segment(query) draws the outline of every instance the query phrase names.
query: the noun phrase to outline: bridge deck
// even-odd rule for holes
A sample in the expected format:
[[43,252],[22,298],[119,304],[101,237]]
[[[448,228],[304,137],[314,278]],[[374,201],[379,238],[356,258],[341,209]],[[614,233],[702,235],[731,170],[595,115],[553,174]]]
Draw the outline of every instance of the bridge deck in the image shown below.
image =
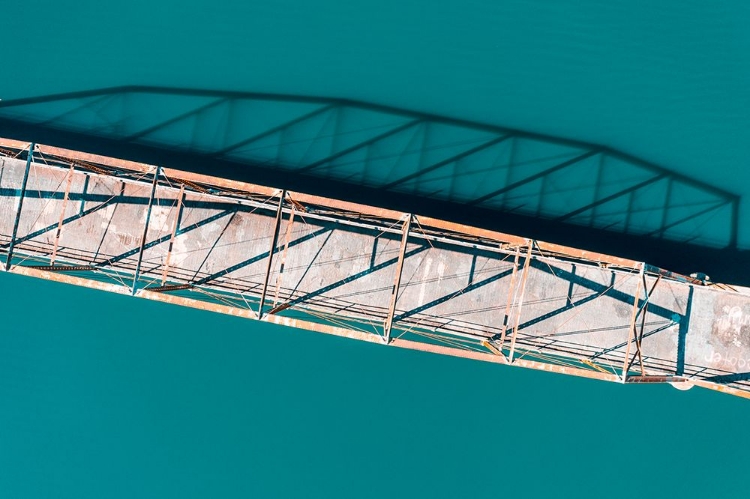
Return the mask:
[[172,302],[395,345],[615,381],[695,383],[743,396],[750,391],[750,295],[743,289],[708,285],[636,262],[401,213],[251,185],[43,147],[28,162],[19,145],[7,141],[3,144],[16,147],[0,158],[0,242],[9,270]]

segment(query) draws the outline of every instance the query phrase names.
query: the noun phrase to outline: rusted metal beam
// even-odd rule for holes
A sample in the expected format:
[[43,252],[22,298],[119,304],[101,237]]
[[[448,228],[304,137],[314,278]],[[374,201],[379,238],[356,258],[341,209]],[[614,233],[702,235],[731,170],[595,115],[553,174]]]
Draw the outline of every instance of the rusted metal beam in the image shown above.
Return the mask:
[[662,383],[689,383],[689,379],[682,376],[673,375],[669,375],[665,376],[659,375],[641,376],[635,375],[633,376],[629,376],[627,380],[627,384],[639,384]]
[[528,239],[520,236],[512,235],[486,229],[482,229],[467,225],[455,223],[430,217],[423,216],[419,216],[418,219],[421,226],[429,228],[433,228],[449,232],[468,235],[508,244],[512,246],[520,245],[524,245],[528,243]]
[[31,164],[33,160],[33,155],[35,147],[35,143],[32,142],[29,146],[29,150],[25,168],[19,200],[15,218],[5,266],[6,271],[10,270],[11,266],[16,239],[21,217],[24,198],[25,197],[28,180]]
[[[642,342],[645,326],[645,321],[647,313],[648,302],[650,297],[650,295],[647,291],[646,300],[642,308],[640,330],[634,336],[636,347],[636,354],[639,361],[641,376],[646,376],[648,375],[645,368],[642,349]],[[644,281],[643,285],[645,290],[646,285],[645,276],[642,276]],[[632,360],[628,369],[629,370],[635,360]]]
[[162,278],[161,283],[163,287],[166,284],[174,242],[182,218],[185,195],[185,184],[180,184],[180,190],[177,201],[177,211],[173,220],[168,250],[162,273]]
[[700,380],[694,378],[690,378],[690,383],[697,386],[732,395],[737,396],[743,398],[750,399],[750,391],[746,391],[738,389],[737,388],[721,384],[708,382]]
[[[651,297],[660,281],[663,276],[659,275],[651,287],[647,292],[645,302],[642,306],[640,311],[641,319],[640,330],[638,335],[636,335],[636,344],[642,377],[648,375],[645,368],[642,350],[642,343],[644,335],[646,321],[646,317]],[[644,290],[647,288],[646,277],[642,275]]]
[[636,290],[633,296],[634,300],[631,316],[631,319],[629,323],[625,354],[622,369],[622,376],[621,380],[623,383],[627,381],[629,366],[631,344],[636,333],[636,321],[639,310],[640,294],[642,286],[642,281],[646,264],[641,264],[641,268],[637,282]]
[[70,192],[74,170],[74,166],[71,164],[70,168],[67,174],[66,185],[58,225],[56,232],[52,254],[50,258],[50,265],[54,265],[56,259],[62,228],[64,221],[64,217]]
[[40,278],[51,281],[68,284],[120,294],[128,294],[130,290],[128,287],[113,283],[100,281],[48,271],[33,268],[25,266],[16,266],[9,271],[13,273],[26,276]]
[[502,352],[507,333],[507,330],[510,324],[510,314],[514,300],[514,293],[518,270],[518,265],[520,257],[520,246],[517,246],[516,248],[510,285],[508,289],[508,293],[504,315],[501,335],[500,340],[500,351]]
[[148,287],[143,289],[153,292],[164,292],[182,290],[192,289],[195,285],[189,283],[185,284],[167,285],[155,287]]
[[706,283],[699,279],[689,276],[687,276],[651,265],[645,263],[645,271],[652,274],[664,277],[665,278],[682,282],[698,285],[705,285]]
[[268,285],[273,263],[273,258],[278,241],[278,237],[282,218],[284,201],[286,197],[286,192],[284,189],[280,195],[273,231],[272,239],[267,260],[267,264],[263,283],[258,311],[258,319],[262,319],[265,301]]
[[528,246],[526,255],[520,284],[519,299],[516,307],[515,318],[511,339],[509,355],[509,362],[514,363],[514,357],[515,347],[520,320],[524,299],[530,264],[532,257],[532,249],[534,244],[534,240],[530,240]]
[[43,271],[58,272],[88,271],[98,270],[95,266],[85,265],[46,265],[44,266],[26,266],[29,268]]
[[130,294],[135,295],[138,287],[137,282],[140,276],[140,270],[149,226],[151,213],[159,176],[161,171],[161,167],[157,166],[155,171],[153,177],[144,226],[139,249],[136,267],[134,274],[133,282]]
[[274,296],[273,307],[276,307],[278,303],[280,291],[287,254],[291,238],[292,231],[293,229],[297,205],[293,200],[290,200],[292,205],[289,217],[286,227],[284,243],[284,247],[282,251],[281,259],[279,265],[279,269],[277,276]]
[[[154,170],[154,165],[113,158],[89,153],[51,146],[45,145],[39,147],[39,151],[46,155],[58,157],[69,161],[93,163],[103,165],[111,168],[146,174]],[[207,183],[214,186],[268,196],[272,195],[275,189],[242,182],[168,168],[162,168],[162,173],[172,179],[197,183]],[[0,138],[0,147],[4,146],[15,148],[24,147],[29,144],[15,140]]]
[[387,344],[390,340],[390,335],[393,323],[394,315],[397,303],[399,287],[400,287],[401,277],[412,219],[412,214],[407,214],[406,219],[403,224],[403,229],[395,275],[386,319],[384,323],[384,338]]
[[297,192],[288,192],[289,196],[302,205],[317,205],[326,207],[335,210],[345,211],[358,214],[367,215],[376,218],[380,218],[388,220],[398,221],[403,214],[403,212],[382,208],[373,207],[357,203],[340,200],[335,200],[319,196]]

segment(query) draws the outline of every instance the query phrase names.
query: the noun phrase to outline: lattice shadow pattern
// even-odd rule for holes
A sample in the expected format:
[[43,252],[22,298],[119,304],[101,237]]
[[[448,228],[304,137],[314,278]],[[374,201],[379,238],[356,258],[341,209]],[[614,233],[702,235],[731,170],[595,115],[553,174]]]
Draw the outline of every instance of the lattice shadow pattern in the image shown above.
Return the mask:
[[149,87],[123,87],[0,102],[0,117],[55,129],[78,131],[127,144],[145,145],[174,150],[213,160],[292,172],[318,179],[362,185],[392,193],[425,197],[507,213],[513,213],[624,233],[717,247],[737,247],[738,196],[607,147],[348,100],[251,93],[240,93]]

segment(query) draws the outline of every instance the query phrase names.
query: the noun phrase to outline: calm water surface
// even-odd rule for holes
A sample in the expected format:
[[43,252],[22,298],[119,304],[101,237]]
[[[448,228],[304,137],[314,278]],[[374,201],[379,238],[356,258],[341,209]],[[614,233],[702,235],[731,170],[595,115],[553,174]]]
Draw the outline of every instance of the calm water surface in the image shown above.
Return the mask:
[[[579,495],[693,497],[741,496],[747,490],[748,402],[699,390],[682,393],[667,387],[626,387],[389,349],[9,275],[0,276],[0,497],[494,497],[510,494],[545,497]],[[225,4],[203,1],[61,2],[42,1],[8,2],[0,7],[1,99],[126,84],[140,84],[263,91],[349,97],[608,144],[743,195],[750,194],[750,117],[749,6],[743,1],[707,6],[702,2],[458,2],[448,5],[417,1],[323,2],[280,1]]]

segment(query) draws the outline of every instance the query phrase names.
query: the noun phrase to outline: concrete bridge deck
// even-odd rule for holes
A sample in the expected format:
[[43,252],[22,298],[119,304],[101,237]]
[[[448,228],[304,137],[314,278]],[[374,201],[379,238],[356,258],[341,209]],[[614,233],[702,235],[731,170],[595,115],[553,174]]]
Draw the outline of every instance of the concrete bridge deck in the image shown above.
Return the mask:
[[0,162],[0,252],[9,271],[284,324],[386,344],[612,381],[631,382],[670,382],[685,388],[695,384],[743,396],[750,396],[750,295],[745,289],[707,283],[637,262],[398,212],[42,146],[29,155],[22,144],[6,140]]

